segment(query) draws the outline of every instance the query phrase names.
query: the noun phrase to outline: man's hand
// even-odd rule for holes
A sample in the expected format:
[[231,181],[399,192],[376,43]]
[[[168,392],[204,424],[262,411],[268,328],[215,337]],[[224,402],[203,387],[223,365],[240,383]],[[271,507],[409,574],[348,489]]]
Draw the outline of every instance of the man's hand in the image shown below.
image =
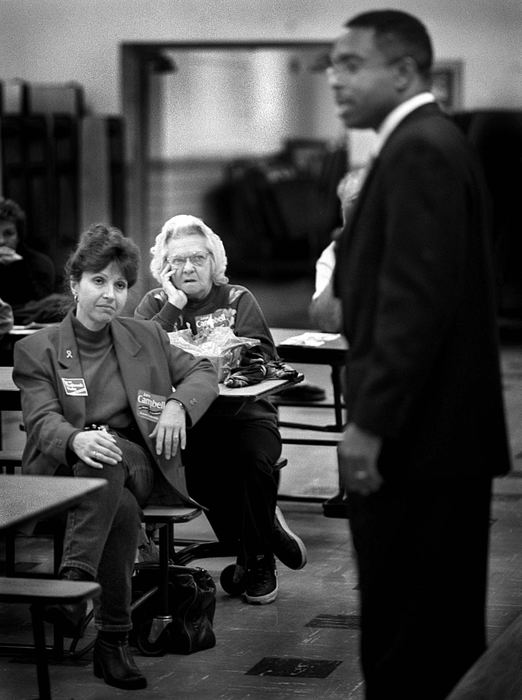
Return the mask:
[[186,421],[185,410],[181,403],[175,400],[166,401],[166,403],[158,422],[149,437],[155,438],[156,454],[161,456],[162,452],[167,460],[176,454],[179,447],[184,450],[186,443]]
[[382,483],[382,478],[377,469],[377,460],[380,452],[382,440],[376,435],[367,432],[350,423],[345,432],[342,440],[338,446],[338,464],[341,480],[347,491],[357,492],[363,495],[368,495],[378,490]]

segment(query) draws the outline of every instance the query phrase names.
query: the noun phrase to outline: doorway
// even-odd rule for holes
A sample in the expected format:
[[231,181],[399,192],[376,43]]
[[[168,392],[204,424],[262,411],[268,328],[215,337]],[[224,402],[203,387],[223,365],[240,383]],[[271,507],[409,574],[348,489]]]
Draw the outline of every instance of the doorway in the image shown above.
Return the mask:
[[154,44],[126,43],[121,46],[122,106],[126,122],[129,196],[128,233],[140,246],[144,261],[148,260],[150,247],[164,220],[177,213],[190,213],[203,218],[223,239],[232,267],[264,275],[268,270],[288,274],[309,267],[337,219],[336,184],[347,169],[346,136],[336,116],[324,70],[330,44],[322,42],[285,42],[209,43],[175,42]]

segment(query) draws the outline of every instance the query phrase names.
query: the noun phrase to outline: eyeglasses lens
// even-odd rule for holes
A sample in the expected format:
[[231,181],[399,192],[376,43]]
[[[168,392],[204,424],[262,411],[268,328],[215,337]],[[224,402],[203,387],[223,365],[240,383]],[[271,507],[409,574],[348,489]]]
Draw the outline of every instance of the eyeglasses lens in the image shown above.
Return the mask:
[[168,259],[168,261],[172,267],[177,268],[183,267],[188,259],[193,266],[200,267],[204,264],[208,257],[208,253],[206,254],[200,253],[184,256],[186,257],[176,256]]

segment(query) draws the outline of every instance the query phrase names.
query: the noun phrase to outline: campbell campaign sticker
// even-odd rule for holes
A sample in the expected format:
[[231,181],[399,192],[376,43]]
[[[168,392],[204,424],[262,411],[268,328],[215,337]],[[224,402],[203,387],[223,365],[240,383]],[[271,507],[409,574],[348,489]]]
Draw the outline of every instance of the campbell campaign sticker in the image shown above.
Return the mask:
[[137,412],[138,416],[147,420],[154,422],[158,421],[166,402],[166,397],[164,396],[153,394],[145,390],[138,390],[137,401]]
[[67,378],[61,377],[62,381],[66,394],[70,396],[88,396],[87,388],[85,382],[84,378]]

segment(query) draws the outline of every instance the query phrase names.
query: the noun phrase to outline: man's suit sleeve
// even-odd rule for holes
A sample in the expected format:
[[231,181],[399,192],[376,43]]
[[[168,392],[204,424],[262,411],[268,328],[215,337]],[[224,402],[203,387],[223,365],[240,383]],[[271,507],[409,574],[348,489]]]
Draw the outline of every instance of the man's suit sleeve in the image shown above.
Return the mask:
[[422,390],[444,338],[452,321],[462,288],[465,267],[468,230],[464,179],[455,160],[438,144],[419,140],[396,152],[386,165],[384,189],[386,222],[378,285],[371,351],[352,411],[352,419],[359,427],[382,436],[395,436],[399,431],[413,402]]

